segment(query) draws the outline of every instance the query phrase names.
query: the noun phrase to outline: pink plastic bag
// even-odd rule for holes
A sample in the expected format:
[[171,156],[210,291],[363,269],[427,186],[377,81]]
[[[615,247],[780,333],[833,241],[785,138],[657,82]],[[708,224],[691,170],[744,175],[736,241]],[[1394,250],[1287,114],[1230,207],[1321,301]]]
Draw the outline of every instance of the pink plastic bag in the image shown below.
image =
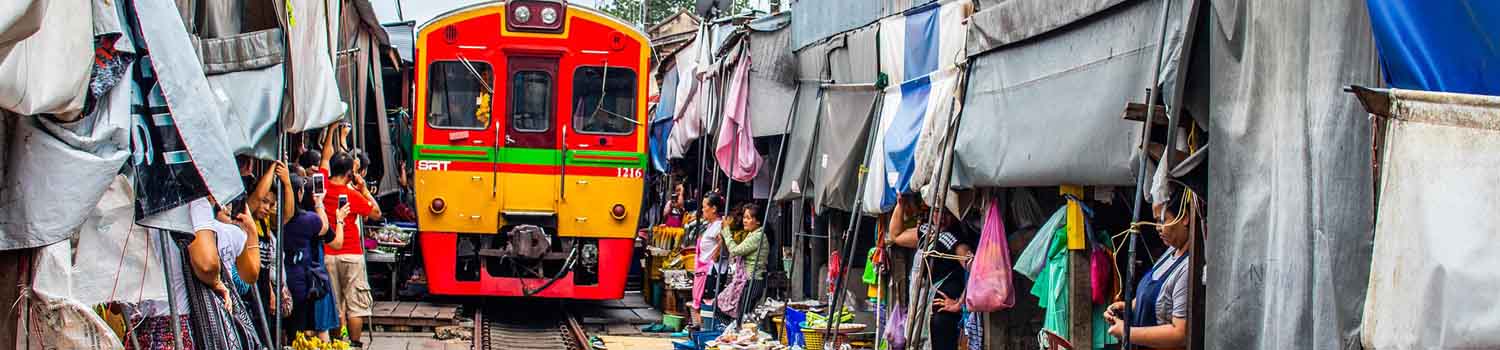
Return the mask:
[[1012,282],[1012,266],[1003,221],[995,198],[990,198],[988,208],[981,234],[980,241],[973,260],[970,265],[970,270],[965,301],[971,311],[990,312],[1003,310],[1015,306],[1014,288]]
[[888,320],[884,326],[884,336],[888,343],[891,350],[901,350],[905,349],[907,341],[905,332],[907,317],[903,306],[898,302],[891,303],[891,309]]

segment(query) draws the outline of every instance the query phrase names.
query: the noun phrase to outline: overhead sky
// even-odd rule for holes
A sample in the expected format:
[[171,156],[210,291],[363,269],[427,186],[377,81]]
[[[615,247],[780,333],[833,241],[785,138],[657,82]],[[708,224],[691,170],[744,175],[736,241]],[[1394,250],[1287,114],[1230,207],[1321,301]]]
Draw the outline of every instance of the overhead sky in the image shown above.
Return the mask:
[[[435,16],[452,9],[474,3],[485,2],[485,0],[370,0],[373,8],[382,23],[398,22],[406,20],[413,21],[420,25]],[[603,4],[609,3],[614,0],[569,0],[570,3],[582,5],[596,8]],[[769,2],[765,0],[751,0],[750,4],[754,8],[765,10],[769,7]],[[398,3],[400,9],[398,13]]]

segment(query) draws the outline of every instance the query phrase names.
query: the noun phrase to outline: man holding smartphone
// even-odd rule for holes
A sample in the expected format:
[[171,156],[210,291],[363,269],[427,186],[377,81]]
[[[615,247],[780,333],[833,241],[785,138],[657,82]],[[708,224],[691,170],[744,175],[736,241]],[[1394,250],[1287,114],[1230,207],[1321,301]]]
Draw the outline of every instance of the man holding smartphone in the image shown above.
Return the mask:
[[[340,247],[325,246],[325,265],[328,270],[342,325],[348,329],[351,345],[362,348],[361,337],[365,318],[371,315],[372,299],[366,273],[363,245],[359,243],[361,236],[358,224],[365,219],[380,219],[383,215],[359,171],[361,164],[347,152],[332,149],[332,137],[324,140],[325,165],[319,168],[326,178],[323,200],[328,217],[336,217],[336,211],[347,206],[350,215],[345,221],[331,226],[336,237],[342,237],[345,243]],[[347,135],[347,126],[341,125],[331,132]]]

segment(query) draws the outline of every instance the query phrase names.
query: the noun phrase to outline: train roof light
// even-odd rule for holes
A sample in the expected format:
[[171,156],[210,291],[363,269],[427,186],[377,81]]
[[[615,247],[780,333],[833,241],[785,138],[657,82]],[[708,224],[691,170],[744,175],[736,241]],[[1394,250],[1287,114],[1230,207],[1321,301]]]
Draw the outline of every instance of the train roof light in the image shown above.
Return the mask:
[[[508,3],[509,13],[506,22],[506,29],[513,31],[559,33],[563,32],[563,18],[567,9],[565,2],[554,0],[516,0]],[[541,16],[540,20],[532,21],[533,13]]]
[[541,10],[541,19],[544,24],[550,25],[555,23],[557,19],[557,12],[555,8],[548,7]]
[[516,6],[513,10],[513,18],[517,24],[523,24],[527,23],[530,19],[531,13],[529,7],[523,6]]

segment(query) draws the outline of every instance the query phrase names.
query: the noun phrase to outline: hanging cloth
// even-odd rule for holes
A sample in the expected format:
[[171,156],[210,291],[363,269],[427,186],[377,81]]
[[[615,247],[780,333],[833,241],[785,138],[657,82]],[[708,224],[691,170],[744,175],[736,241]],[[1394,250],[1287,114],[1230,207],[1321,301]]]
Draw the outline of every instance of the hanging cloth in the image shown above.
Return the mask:
[[715,153],[719,168],[735,181],[746,182],[753,180],[761,167],[762,159],[755,148],[747,111],[748,103],[750,56],[742,54],[734,69],[724,106],[724,119],[719,130],[718,142]]

